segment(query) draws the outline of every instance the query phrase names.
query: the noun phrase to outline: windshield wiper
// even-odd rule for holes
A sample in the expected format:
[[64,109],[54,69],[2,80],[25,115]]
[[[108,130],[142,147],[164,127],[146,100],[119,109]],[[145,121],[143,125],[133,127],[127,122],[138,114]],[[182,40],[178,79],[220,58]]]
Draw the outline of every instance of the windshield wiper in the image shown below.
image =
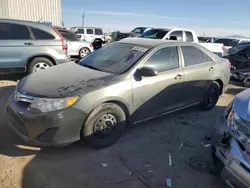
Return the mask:
[[84,64],[80,64],[83,66],[94,70],[103,71],[91,65]]

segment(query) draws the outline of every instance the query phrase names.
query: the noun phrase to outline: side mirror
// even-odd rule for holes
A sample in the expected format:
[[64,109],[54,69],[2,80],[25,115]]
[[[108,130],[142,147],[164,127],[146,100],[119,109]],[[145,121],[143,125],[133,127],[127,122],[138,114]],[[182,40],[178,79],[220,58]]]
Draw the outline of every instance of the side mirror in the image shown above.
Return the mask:
[[177,36],[171,36],[170,35],[169,40],[177,40]]
[[158,73],[156,70],[150,67],[143,67],[141,68],[136,70],[135,76],[140,77],[149,77],[156,76]]

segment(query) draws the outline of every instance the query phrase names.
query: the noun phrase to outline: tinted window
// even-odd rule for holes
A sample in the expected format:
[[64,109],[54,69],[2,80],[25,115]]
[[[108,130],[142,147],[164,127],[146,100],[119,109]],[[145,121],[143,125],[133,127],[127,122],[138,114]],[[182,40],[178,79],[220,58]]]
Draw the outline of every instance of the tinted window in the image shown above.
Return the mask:
[[23,25],[14,24],[4,23],[0,23],[0,40],[30,40],[31,38],[30,33],[27,27]]
[[223,46],[234,46],[240,41],[236,39],[218,39],[213,43],[221,43],[225,45]]
[[34,36],[37,40],[50,40],[56,38],[54,36],[46,32],[39,29],[34,28],[30,28]]
[[73,41],[78,41],[76,37],[73,33],[67,32],[60,32],[60,33],[66,40]]
[[145,29],[141,28],[135,28],[135,29],[130,32],[132,32],[141,34],[141,32],[142,34]]
[[103,33],[101,29],[95,29],[95,35],[103,35]]
[[181,47],[184,59],[184,62],[186,67],[195,65],[211,61],[213,60],[207,55],[197,48],[196,47],[188,46],[183,46]]
[[81,66],[90,66],[94,69],[96,69],[105,72],[117,73],[118,74],[122,73],[129,69],[134,63],[148,51],[148,48],[131,44],[115,43],[113,43],[99,49],[95,51],[80,61]]
[[183,32],[181,31],[175,31],[171,33],[170,36],[171,37],[172,36],[176,36],[177,38],[177,40],[183,41]]
[[87,29],[87,34],[93,34],[93,29]]
[[186,32],[188,31],[184,32],[186,33],[186,42],[193,42],[194,41],[193,36],[194,35],[190,32]]
[[175,47],[168,47],[159,50],[152,55],[144,65],[144,66],[151,67],[158,71],[158,72],[162,72],[175,69],[179,67],[179,62],[177,48]]
[[85,33],[84,29],[77,29],[77,34],[84,34]]
[[169,31],[170,30],[156,29],[151,29],[147,31],[140,35],[141,37],[146,38],[158,39],[162,39]]

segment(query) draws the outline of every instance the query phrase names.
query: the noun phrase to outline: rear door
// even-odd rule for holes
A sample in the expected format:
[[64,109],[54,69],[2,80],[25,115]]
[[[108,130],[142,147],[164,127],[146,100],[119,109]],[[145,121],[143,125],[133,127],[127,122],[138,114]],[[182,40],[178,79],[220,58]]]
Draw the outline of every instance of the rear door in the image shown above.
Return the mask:
[[29,27],[34,36],[35,40],[35,45],[37,48],[37,55],[44,55],[48,54],[54,57],[66,58],[66,51],[63,51],[62,48],[62,41],[59,39],[55,39],[55,36],[46,31],[37,28],[31,27]]
[[185,91],[185,95],[189,97],[186,99],[190,102],[187,103],[192,103],[199,102],[203,100],[204,94],[208,87],[213,81],[214,80],[216,67],[215,64],[211,58],[204,52],[200,49],[194,46],[181,46],[181,49],[183,57],[184,62],[185,84],[184,83]]
[[87,28],[86,31],[85,40],[91,42],[93,42],[94,38],[94,30],[89,28]]
[[184,73],[179,61],[180,57],[179,56],[177,47],[165,47],[158,50],[144,63],[143,67],[151,67],[158,71],[158,75],[153,77],[144,77],[140,80],[135,80],[135,78],[132,78],[133,94],[133,102],[135,111],[133,115],[133,120],[136,121],[156,115],[171,110],[175,109],[184,105],[185,101],[183,101],[183,90],[182,84],[184,81]]
[[34,42],[31,37],[31,34],[27,26],[19,24],[7,23],[2,22],[1,24],[0,22],[0,68],[20,68],[20,70],[24,71],[25,69],[24,68],[26,63],[28,59],[32,54],[36,54],[36,48],[34,44]]

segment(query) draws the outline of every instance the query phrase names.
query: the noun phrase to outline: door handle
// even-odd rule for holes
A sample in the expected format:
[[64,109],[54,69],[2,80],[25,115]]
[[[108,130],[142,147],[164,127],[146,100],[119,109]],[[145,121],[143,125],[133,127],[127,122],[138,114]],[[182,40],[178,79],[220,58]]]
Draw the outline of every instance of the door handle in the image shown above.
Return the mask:
[[23,44],[25,45],[33,45],[33,43],[29,42],[25,43]]
[[209,70],[209,71],[213,71],[214,69],[214,67],[210,67]]
[[177,80],[181,80],[183,76],[184,75],[179,74],[174,78]]

